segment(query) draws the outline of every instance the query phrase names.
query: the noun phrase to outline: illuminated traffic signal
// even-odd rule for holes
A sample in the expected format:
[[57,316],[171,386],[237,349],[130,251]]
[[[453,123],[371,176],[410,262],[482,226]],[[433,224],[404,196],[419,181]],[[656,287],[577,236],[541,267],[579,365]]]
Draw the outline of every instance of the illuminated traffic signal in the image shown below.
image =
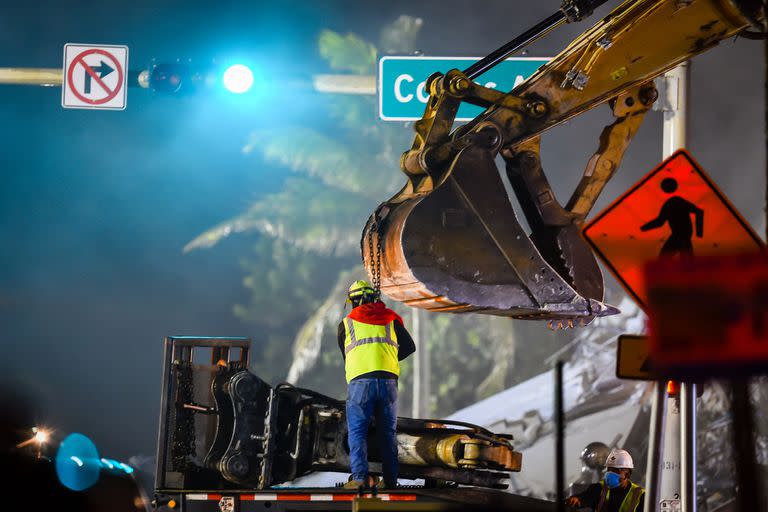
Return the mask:
[[228,91],[238,94],[244,93],[251,89],[254,82],[254,78],[253,73],[250,68],[242,64],[236,64],[227,68],[223,75],[223,83]]
[[169,94],[187,94],[197,92],[203,88],[212,92],[221,86],[228,91],[237,94],[245,93],[252,89],[255,81],[252,69],[244,64],[234,64],[224,68],[212,65],[201,67],[192,65],[191,61],[179,61],[171,63],[161,63],[153,65],[148,72],[148,87],[154,91]]

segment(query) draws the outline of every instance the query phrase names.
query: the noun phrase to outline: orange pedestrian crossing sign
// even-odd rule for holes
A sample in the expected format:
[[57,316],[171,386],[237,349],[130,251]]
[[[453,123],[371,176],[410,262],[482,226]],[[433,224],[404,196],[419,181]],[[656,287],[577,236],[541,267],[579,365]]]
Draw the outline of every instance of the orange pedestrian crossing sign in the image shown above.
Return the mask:
[[665,160],[600,213],[583,228],[582,233],[595,252],[629,293],[644,309],[648,304],[643,274],[645,264],[663,257],[683,258],[700,255],[722,255],[752,251],[763,247],[763,242],[714,183],[687,151],[679,150]]

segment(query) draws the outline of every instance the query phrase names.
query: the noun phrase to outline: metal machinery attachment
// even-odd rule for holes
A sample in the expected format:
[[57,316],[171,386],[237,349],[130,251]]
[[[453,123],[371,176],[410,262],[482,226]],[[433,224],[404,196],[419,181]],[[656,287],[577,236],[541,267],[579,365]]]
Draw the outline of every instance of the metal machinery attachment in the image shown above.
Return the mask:
[[[156,489],[164,491],[183,489],[265,489],[315,471],[349,471],[349,454],[344,402],[312,391],[282,384],[274,388],[247,370],[249,340],[241,338],[204,338],[172,337],[166,339],[164,381],[161,416]],[[446,481],[482,487],[503,489],[507,487],[507,472],[521,470],[521,454],[513,449],[510,436],[495,433],[471,424],[438,420],[397,418],[397,438],[401,477]],[[369,460],[372,473],[381,473],[374,423],[369,433]]]

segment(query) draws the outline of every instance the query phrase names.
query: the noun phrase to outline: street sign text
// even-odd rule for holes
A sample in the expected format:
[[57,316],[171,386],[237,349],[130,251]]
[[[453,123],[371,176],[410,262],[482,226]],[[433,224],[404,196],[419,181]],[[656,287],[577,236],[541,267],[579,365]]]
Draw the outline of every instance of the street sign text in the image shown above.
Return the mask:
[[[391,121],[417,120],[421,118],[429,96],[425,88],[426,79],[435,72],[446,72],[452,69],[465,69],[480,58],[447,57],[385,56],[379,60],[378,90],[379,98],[379,114],[381,119]],[[531,75],[541,66],[548,62],[549,58],[534,58],[523,57],[507,59],[475,80],[478,84],[504,92],[508,92]],[[458,111],[457,120],[471,120],[483,111],[480,107],[465,104]]]

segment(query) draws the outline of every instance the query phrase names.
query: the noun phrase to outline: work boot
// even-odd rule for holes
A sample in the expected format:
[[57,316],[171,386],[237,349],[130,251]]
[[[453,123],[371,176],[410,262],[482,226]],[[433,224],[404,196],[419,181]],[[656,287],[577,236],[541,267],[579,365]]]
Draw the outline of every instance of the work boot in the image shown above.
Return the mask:
[[366,484],[362,481],[358,480],[350,479],[347,483],[343,485],[344,490],[345,489],[352,489],[356,490],[365,485]]

